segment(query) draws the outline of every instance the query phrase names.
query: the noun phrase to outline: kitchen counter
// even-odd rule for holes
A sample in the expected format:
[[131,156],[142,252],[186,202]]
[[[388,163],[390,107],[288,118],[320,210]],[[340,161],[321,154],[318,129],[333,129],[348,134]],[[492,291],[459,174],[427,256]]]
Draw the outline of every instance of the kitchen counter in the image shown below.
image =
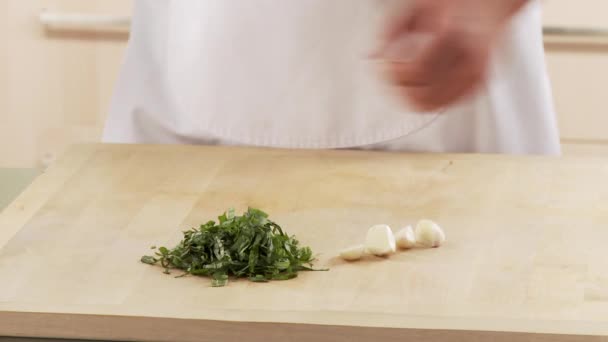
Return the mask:
[[[355,151],[297,151],[219,147],[84,145],[74,147],[42,175],[0,215],[0,336],[149,341],[200,341],[202,335],[209,340],[228,341],[378,341],[424,340],[429,341],[589,342],[608,341],[608,264],[605,245],[608,237],[608,161],[604,159],[378,153]],[[139,263],[141,255],[150,253],[149,245],[172,246],[182,237],[182,231],[212,219],[231,206],[242,212],[249,205],[263,210],[318,255],[317,267],[330,267],[330,272],[308,272],[291,281],[260,284],[232,280],[226,288],[210,288],[208,279],[193,277],[177,278],[163,274],[162,269]],[[369,225],[385,223],[397,228],[423,218],[435,219],[446,229],[447,243],[439,249],[419,249],[398,253],[386,259],[371,258],[358,263],[346,263],[335,258],[341,248],[361,242]]]

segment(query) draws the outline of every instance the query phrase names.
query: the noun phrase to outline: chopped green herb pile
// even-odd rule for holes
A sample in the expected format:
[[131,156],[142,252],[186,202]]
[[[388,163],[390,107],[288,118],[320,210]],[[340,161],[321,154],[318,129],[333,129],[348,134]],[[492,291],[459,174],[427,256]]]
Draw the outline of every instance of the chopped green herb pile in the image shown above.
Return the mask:
[[236,216],[234,210],[229,210],[218,218],[219,222],[212,221],[184,233],[184,239],[172,250],[160,246],[154,256],[142,256],[141,262],[153,265],[160,263],[168,275],[170,269],[179,269],[185,271],[185,275],[207,276],[212,278],[212,286],[219,287],[227,285],[229,277],[247,278],[254,282],[267,282],[273,280],[287,280],[297,277],[298,271],[312,271],[313,253],[309,247],[299,247],[299,242],[292,236],[287,236],[279,225],[269,220],[267,214],[259,210],[251,208],[241,216]]

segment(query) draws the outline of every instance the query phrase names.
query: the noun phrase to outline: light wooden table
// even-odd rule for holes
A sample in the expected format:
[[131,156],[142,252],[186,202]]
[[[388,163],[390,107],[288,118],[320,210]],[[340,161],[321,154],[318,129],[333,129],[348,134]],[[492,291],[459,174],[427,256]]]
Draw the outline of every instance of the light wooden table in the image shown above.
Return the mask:
[[[89,145],[75,147],[37,180],[0,217],[0,335],[63,338],[154,341],[448,341],[608,341],[608,259],[605,245],[608,240],[608,159],[564,159],[465,155],[418,155],[339,151],[291,151],[206,147]],[[247,206],[260,207],[319,255],[318,267],[329,266],[330,272],[306,273],[292,281],[263,284],[235,281],[225,288],[210,288],[208,279],[192,277],[176,279],[138,261],[151,245],[172,245],[182,237],[180,231],[207,221],[231,206],[243,211]],[[340,248],[360,242],[369,225],[383,222],[398,227],[429,217],[443,225],[449,239],[442,249],[404,251],[385,260],[373,259],[349,265],[334,258]]]

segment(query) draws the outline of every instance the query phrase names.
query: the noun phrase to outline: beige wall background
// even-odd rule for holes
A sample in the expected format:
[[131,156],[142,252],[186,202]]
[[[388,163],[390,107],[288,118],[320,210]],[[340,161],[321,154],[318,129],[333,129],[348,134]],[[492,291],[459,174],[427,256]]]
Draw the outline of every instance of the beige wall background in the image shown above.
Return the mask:
[[130,14],[132,1],[120,0],[0,0],[0,167],[24,167],[41,166],[46,159],[51,160],[69,144],[76,142],[98,140],[111,93],[122,58],[122,51],[126,45],[127,35],[118,33],[107,34],[86,32],[56,33],[46,32],[38,20],[38,15],[43,8],[60,11],[99,14]]
[[[555,100],[559,116],[561,133],[565,151],[574,154],[596,154],[608,156],[608,38],[590,39],[585,38],[575,39],[558,39],[547,41],[546,47],[549,69],[553,85]],[[587,28],[603,28],[608,30],[608,0],[544,0],[545,8],[545,21],[547,25]]]
[[[38,20],[38,14],[44,8],[61,11],[97,14],[130,14],[133,0],[0,0],[0,101],[0,167],[26,167],[41,166],[62,152],[67,145],[75,142],[98,141],[104,120],[127,40],[126,34],[81,32],[55,33],[45,31]],[[547,42],[547,58],[552,79],[565,149],[568,154],[593,155],[608,155],[608,115],[607,111],[608,85],[608,39],[585,43],[585,39],[557,38]],[[544,0],[546,23],[550,25],[577,27],[608,27],[608,0]]]

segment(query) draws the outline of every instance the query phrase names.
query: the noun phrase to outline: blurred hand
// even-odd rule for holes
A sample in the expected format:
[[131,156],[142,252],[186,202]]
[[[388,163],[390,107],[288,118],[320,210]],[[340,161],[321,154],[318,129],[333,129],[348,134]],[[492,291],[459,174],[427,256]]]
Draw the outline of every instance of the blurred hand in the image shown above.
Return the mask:
[[[389,80],[394,83],[405,100],[419,110],[433,111],[452,104],[473,94],[485,81],[492,48],[509,19],[523,7],[527,0],[410,0],[407,7],[389,23],[385,34],[383,48],[377,55],[386,60],[386,70]],[[417,51],[407,51],[413,49]]]

